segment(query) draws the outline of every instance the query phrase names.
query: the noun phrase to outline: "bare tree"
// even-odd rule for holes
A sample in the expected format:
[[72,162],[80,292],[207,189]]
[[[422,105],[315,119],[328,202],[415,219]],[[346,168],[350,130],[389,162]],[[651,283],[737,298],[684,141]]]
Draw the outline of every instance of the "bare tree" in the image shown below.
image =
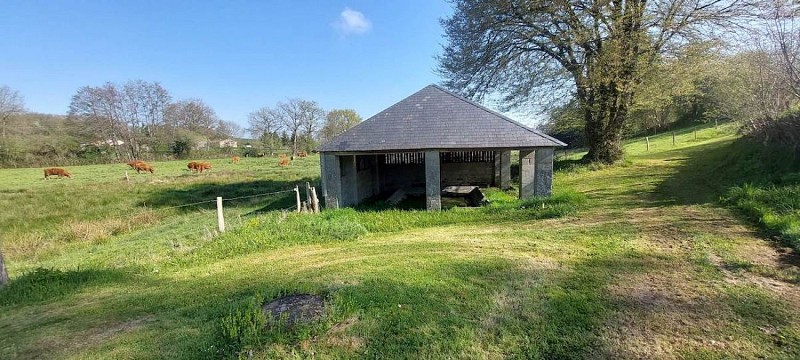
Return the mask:
[[19,92],[5,85],[0,87],[0,121],[2,121],[2,138],[6,139],[6,130],[8,118],[13,115],[23,113],[25,110],[23,97],[19,93]]
[[120,150],[123,134],[126,132],[120,93],[114,83],[108,83],[99,87],[87,86],[79,89],[77,93],[73,95],[69,110],[68,116],[71,120],[85,123],[82,134],[93,137],[113,148],[118,159],[123,157]]
[[800,4],[794,1],[784,0],[774,0],[763,3],[762,18],[764,22],[765,35],[763,39],[759,39],[755,43],[760,45],[759,50],[767,54],[774,56],[781,71],[782,79],[791,89],[795,98],[800,98],[800,24],[797,19],[800,15]]
[[277,140],[278,133],[285,122],[284,118],[285,114],[279,109],[266,107],[262,107],[256,111],[250,113],[248,117],[249,128],[246,130],[255,138],[261,139],[265,146],[272,148]]
[[119,157],[123,157],[119,148],[123,147],[127,156],[135,158],[140,157],[141,145],[145,142],[153,143],[153,139],[159,129],[164,127],[165,122],[164,115],[171,96],[158,82],[148,82],[137,80],[120,85],[112,83],[107,83],[99,87],[82,87],[73,97],[70,106],[69,117],[74,121],[83,121],[86,125],[84,134],[88,136],[99,137],[101,141],[112,146]]
[[278,109],[284,114],[283,118],[283,126],[289,133],[292,145],[292,156],[297,154],[300,131],[303,127],[306,121],[308,108],[307,101],[295,98],[292,98],[278,104]]
[[586,139],[589,149],[586,159],[595,162],[614,162],[622,156],[621,140],[623,128],[642,76],[662,54],[670,52],[693,40],[713,36],[716,30],[729,29],[750,10],[753,4],[746,0],[456,0],[454,15],[442,21],[448,41],[439,60],[439,70],[444,77],[446,86],[469,97],[480,99],[491,94],[503,94],[502,101],[512,108],[538,102],[542,99],[569,99],[572,92],[578,100],[583,112]]
[[303,134],[303,141],[304,139],[306,149],[309,150],[314,147],[316,137],[326,115],[325,111],[320,107],[316,101],[310,101],[306,100],[301,102],[301,108],[303,115],[301,119]]

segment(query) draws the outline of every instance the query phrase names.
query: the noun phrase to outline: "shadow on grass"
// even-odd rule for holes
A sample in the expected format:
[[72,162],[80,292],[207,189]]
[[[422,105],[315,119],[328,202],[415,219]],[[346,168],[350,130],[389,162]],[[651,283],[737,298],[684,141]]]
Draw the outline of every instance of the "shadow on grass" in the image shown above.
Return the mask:
[[[253,213],[257,213],[286,208],[295,205],[295,195],[291,190],[297,185],[301,185],[301,196],[305,197],[303,187],[306,182],[314,183],[316,179],[308,178],[303,178],[296,181],[285,181],[263,180],[227,184],[209,183],[193,184],[180,189],[168,189],[152,194],[145,200],[139,203],[138,206],[161,208],[176,207],[180,206],[178,210],[186,212],[195,211],[199,209],[216,209],[215,197],[222,197],[226,207],[260,207]],[[269,194],[275,192],[282,192],[277,194]],[[201,203],[194,205],[188,204]]]
[[13,279],[7,286],[0,291],[0,305],[13,305],[45,301],[55,299],[78,292],[87,287],[127,281],[130,275],[120,270],[94,269],[63,271],[55,269],[39,268]]
[[658,185],[653,195],[655,199],[681,205],[716,203],[733,187],[747,183],[762,186],[778,183],[785,174],[800,171],[800,163],[797,156],[780,149],[753,142],[743,138],[725,141],[674,151],[675,157],[664,161],[674,160],[684,162],[677,168],[677,172]]

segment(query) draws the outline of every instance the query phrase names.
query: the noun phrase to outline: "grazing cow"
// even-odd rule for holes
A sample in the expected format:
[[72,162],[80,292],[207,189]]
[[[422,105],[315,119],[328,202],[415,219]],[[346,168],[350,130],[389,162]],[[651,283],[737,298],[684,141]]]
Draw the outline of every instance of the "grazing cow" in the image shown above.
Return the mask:
[[298,156],[302,158],[305,157],[309,156],[308,155],[306,151],[300,151],[299,153],[298,151]]
[[135,163],[133,167],[137,172],[138,173],[142,172],[142,171],[146,173],[147,172],[154,173],[154,171],[153,167],[146,163],[141,161]]
[[286,157],[284,157],[279,160],[279,164],[282,168],[283,167],[289,166],[290,162],[290,159]]
[[233,156],[231,160],[232,162],[232,164],[238,164],[240,161],[240,157],[238,156]]
[[65,169],[59,168],[46,168],[48,169],[44,169],[44,179],[46,180],[52,175],[56,175],[60,178],[64,177],[71,178],[71,174],[67,171]]
[[143,162],[139,160],[132,160],[128,162],[127,161],[127,165],[131,167],[133,169],[137,168],[136,167],[135,165]]
[[282,154],[279,154],[279,158],[282,159],[286,158],[288,156],[284,153],[280,153]]
[[211,164],[207,162],[203,163],[204,162],[199,162],[191,161],[193,162],[189,162],[187,166],[191,172],[197,171],[198,173],[202,173],[204,169],[205,170],[210,170],[211,168]]

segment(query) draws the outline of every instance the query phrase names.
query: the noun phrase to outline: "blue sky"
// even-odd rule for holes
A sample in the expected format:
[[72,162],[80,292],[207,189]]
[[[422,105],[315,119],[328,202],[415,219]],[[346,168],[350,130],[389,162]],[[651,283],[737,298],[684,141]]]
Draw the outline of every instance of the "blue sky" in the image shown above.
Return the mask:
[[82,86],[139,79],[160,82],[176,99],[200,98],[213,107],[221,118],[246,126],[247,113],[290,97],[317,100],[325,109],[352,108],[366,118],[430,83],[437,83],[435,54],[439,54],[443,41],[439,19],[452,13],[449,4],[442,0],[384,1],[188,1],[80,1],[7,1],[0,2],[0,85],[7,85],[22,93],[29,111],[66,114],[71,96]]

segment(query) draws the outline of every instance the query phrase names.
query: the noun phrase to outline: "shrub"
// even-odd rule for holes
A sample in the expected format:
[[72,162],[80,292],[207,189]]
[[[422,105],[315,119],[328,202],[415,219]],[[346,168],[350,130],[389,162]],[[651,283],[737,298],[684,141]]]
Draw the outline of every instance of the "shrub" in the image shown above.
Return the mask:
[[263,301],[263,297],[259,295],[255,295],[231,306],[227,314],[220,319],[218,330],[216,354],[227,357],[238,356],[242,355],[242,353],[262,345],[265,337],[267,320],[261,308]]

